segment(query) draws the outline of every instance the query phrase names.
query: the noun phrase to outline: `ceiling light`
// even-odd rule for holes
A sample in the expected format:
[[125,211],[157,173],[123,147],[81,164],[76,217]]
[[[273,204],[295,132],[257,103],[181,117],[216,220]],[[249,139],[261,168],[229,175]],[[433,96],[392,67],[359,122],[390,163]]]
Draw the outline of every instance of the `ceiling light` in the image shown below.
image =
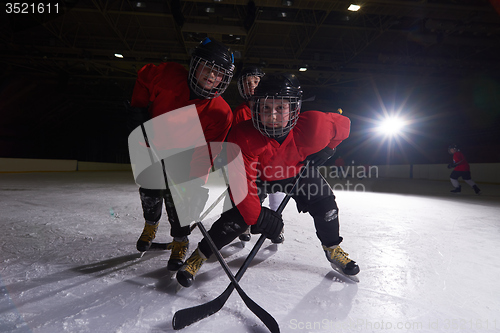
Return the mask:
[[287,17],[287,13],[285,12],[279,12],[278,15],[278,17],[282,17],[283,18]]
[[136,2],[135,5],[136,8],[144,8],[146,7],[146,3],[144,2]]
[[308,65],[306,64],[304,65],[300,67],[299,66],[299,71],[302,72],[304,72],[308,70]]
[[358,11],[360,8],[360,6],[358,5],[351,4],[348,8],[349,11]]
[[208,7],[205,9],[206,13],[215,13],[215,8],[213,7]]
[[114,56],[118,58],[124,58],[124,56],[123,55],[119,53],[115,53]]
[[291,7],[293,5],[293,1],[291,0],[283,0],[282,3],[283,6]]

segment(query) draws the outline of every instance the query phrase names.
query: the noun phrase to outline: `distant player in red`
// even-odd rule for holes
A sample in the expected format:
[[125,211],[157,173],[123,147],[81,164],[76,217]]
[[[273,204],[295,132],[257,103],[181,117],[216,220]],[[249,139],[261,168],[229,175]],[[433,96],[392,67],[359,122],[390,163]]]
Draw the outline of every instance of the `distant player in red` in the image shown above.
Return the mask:
[[[258,66],[249,66],[242,70],[237,80],[237,84],[240,95],[245,101],[232,111],[234,116],[233,122],[233,126],[243,121],[252,119],[251,103],[252,103],[251,99],[260,81],[265,74]],[[268,197],[269,199],[269,208],[276,211],[285,196],[285,193],[279,192],[274,193],[270,193]],[[251,236],[249,227],[245,232],[239,236],[239,239],[245,242],[250,241]],[[275,244],[280,244],[284,242],[284,234],[282,229],[282,233],[276,238],[271,241]]]
[[448,169],[455,168],[450,175],[450,181],[455,188],[449,192],[456,193],[461,193],[461,187],[458,180],[461,177],[468,185],[472,187],[475,193],[479,195],[481,191],[476,184],[471,178],[470,167],[463,153],[458,149],[457,145],[450,145],[448,148],[448,152],[453,155],[453,162],[448,165]]
[[[139,71],[133,92],[129,113],[147,115],[141,122],[179,108],[194,104],[196,106],[206,142],[223,142],[232,124],[233,117],[231,109],[221,95],[227,88],[233,76],[234,64],[233,54],[228,47],[217,41],[205,38],[195,49],[192,55],[189,71],[180,64],[171,62],[161,63],[160,65],[148,64]],[[190,226],[181,227],[173,199],[166,190],[150,189],[140,187],[139,191],[145,220],[144,230],[137,242],[137,250],[143,252],[149,249],[157,231],[164,200],[171,228],[170,232],[173,239],[169,246],[171,254],[167,267],[170,271],[177,271],[182,265],[188,250]],[[210,162],[200,157],[195,149],[191,161],[191,174],[194,168],[200,168],[200,162],[205,170],[210,170]],[[203,192],[200,183],[200,196],[209,194]],[[221,151],[212,151],[212,156],[216,155]]]
[[[297,77],[292,74],[266,75],[261,81],[253,97],[252,121],[245,121],[232,128],[227,140],[240,146],[245,168],[228,168],[229,177],[237,177],[248,185],[248,193],[238,205],[222,214],[208,232],[218,249],[228,244],[246,230],[248,225],[252,226],[252,233],[261,233],[270,239],[277,237],[283,228],[282,215],[261,205],[261,198],[269,192],[279,191],[285,192],[292,187],[296,177],[307,160],[314,166],[321,166],[334,154],[334,148],[349,136],[351,122],[348,118],[337,113],[326,113],[318,111],[308,111],[301,113],[302,93]],[[339,234],[338,208],[331,188],[315,167],[311,167],[297,189],[292,195],[300,212],[308,212],[313,217],[316,233],[329,262],[336,266],[349,276],[359,273],[359,267],[338,245],[343,241]],[[192,285],[196,274],[202,265],[212,253],[207,241],[203,239],[184,265],[177,273],[177,280],[183,286],[188,287]],[[242,197],[240,191],[245,191],[240,187],[231,188],[232,197]],[[228,149],[228,161],[238,153],[231,145]]]

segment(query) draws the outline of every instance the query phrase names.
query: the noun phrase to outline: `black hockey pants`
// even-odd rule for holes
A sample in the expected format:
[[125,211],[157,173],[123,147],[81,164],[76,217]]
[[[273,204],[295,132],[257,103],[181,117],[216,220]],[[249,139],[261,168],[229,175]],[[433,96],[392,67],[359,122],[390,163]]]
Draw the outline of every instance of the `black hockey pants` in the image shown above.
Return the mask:
[[152,224],[156,223],[160,220],[162,212],[163,201],[165,201],[166,210],[171,228],[170,233],[172,237],[182,237],[190,234],[190,226],[181,227],[172,197],[167,190],[156,190],[139,188],[140,197],[143,210],[143,215],[146,221]]

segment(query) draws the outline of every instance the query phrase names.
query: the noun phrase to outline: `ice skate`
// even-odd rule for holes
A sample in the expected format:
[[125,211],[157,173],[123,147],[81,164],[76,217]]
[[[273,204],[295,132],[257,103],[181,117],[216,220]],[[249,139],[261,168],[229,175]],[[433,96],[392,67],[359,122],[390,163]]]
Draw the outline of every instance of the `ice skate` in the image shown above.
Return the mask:
[[481,191],[476,184],[475,186],[474,184],[473,189],[475,192],[475,194],[480,195],[481,193]]
[[147,251],[150,247],[152,242],[155,237],[158,227],[159,223],[153,224],[146,222],[142,233],[140,237],[137,242],[136,246],[138,251],[143,252]]
[[194,282],[195,276],[203,264],[207,259],[199,249],[197,248],[187,260],[177,273],[176,277],[179,284],[185,287],[190,287]]
[[360,269],[356,262],[352,260],[348,257],[348,253],[344,252],[338,244],[333,246],[329,247],[322,246],[328,261],[330,262],[333,269],[342,274],[348,278],[356,282],[359,282],[358,278],[354,276],[359,273]]
[[457,193],[457,194],[461,192],[461,186],[459,186],[454,189],[449,192],[453,193]]
[[189,240],[186,236],[179,238],[174,236],[174,240],[167,246],[167,250],[171,250],[170,258],[167,265],[167,269],[174,272],[178,270],[183,264],[183,262],[186,256],[189,244]]

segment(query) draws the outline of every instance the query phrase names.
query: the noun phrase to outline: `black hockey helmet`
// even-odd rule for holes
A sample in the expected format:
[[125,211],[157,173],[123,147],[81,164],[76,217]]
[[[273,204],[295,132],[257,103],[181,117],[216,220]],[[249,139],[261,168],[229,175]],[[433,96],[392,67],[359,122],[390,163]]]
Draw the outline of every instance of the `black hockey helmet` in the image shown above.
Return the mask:
[[[263,135],[274,138],[278,138],[288,134],[298,121],[302,100],[302,90],[297,75],[286,73],[284,74],[265,75],[257,87],[254,94],[251,99],[253,103],[252,112],[252,119],[254,127]],[[277,119],[266,120],[265,117],[269,117],[271,111]],[[286,108],[279,110],[279,106],[286,104]],[[285,125],[286,116],[288,118]]]
[[211,99],[221,95],[228,87],[234,73],[234,57],[229,47],[213,39],[207,37],[198,45],[192,53],[188,79],[190,87],[198,96],[207,99]]
[[253,77],[253,76],[257,77],[262,78],[265,74],[260,67],[254,66],[250,66],[243,69],[238,77],[237,84],[240,95],[243,99],[248,100],[251,98],[252,94],[248,93],[250,91],[250,87],[248,87],[248,83],[246,79],[249,77]]

